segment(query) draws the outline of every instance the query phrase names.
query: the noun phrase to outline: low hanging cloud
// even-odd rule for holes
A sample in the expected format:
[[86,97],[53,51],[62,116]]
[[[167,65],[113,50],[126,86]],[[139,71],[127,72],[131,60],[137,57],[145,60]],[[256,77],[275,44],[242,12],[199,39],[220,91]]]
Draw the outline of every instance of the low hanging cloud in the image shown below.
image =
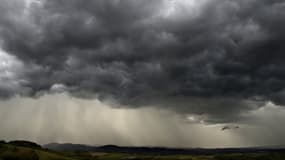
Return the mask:
[[240,128],[239,126],[225,126],[221,128],[222,131],[231,130],[236,130]]
[[285,35],[284,31],[285,3],[281,0],[204,0],[200,1],[190,0],[142,0],[138,1],[128,0],[97,0],[89,1],[73,0],[69,1],[55,0],[24,1],[20,0],[0,0],[0,42],[2,50],[16,59],[28,70],[17,70],[13,79],[18,85],[0,87],[1,96],[6,98],[15,95],[36,96],[48,93],[68,92],[73,96],[91,99],[95,98],[104,101],[112,101],[113,105],[119,107],[129,107],[152,106],[167,108],[181,114],[193,114],[207,116],[206,121],[214,123],[229,123],[242,120],[245,114],[262,106],[269,100],[283,106],[285,77],[284,64],[284,47]]

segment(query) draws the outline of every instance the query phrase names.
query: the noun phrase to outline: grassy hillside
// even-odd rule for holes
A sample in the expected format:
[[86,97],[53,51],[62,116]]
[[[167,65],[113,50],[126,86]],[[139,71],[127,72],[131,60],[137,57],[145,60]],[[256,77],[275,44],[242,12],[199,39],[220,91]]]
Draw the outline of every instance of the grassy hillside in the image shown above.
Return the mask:
[[29,146],[29,147],[21,145],[19,145],[16,143],[1,143],[0,146],[0,160],[76,160],[76,159],[68,157],[66,155],[59,153],[46,150],[42,149],[38,147],[33,147]]

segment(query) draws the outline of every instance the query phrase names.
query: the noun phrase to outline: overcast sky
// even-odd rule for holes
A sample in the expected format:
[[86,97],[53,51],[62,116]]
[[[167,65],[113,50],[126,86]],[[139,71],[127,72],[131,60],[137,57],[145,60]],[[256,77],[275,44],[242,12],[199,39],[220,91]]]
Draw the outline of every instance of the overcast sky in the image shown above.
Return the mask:
[[232,147],[278,145],[285,144],[285,130],[282,126],[285,121],[285,30],[285,2],[281,0],[0,0],[0,140],[24,139],[32,140],[42,144],[52,142],[65,142],[95,144],[142,145],[181,147]]

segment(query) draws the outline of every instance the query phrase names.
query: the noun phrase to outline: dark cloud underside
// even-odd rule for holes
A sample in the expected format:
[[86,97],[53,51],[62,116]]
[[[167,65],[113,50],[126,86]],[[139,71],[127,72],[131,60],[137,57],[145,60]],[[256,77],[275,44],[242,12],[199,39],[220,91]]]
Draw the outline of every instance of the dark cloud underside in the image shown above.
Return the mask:
[[[200,2],[194,1],[192,6],[187,6],[186,1],[180,0],[141,0],[137,1],[129,0],[92,0],[88,1],[76,0],[48,0],[31,3],[28,8],[24,2],[19,0],[0,0],[0,33],[2,46],[5,51],[21,60],[28,69],[19,71],[26,83],[20,83],[18,88],[8,92],[0,87],[1,95],[8,97],[18,93],[31,96],[52,90],[65,90],[76,96],[87,98],[113,99],[120,104],[131,106],[153,105],[167,107],[183,113],[207,114],[215,122],[226,122],[235,121],[240,118],[242,113],[256,108],[264,101],[272,101],[278,104],[284,104],[285,64],[284,48],[285,34],[285,3],[281,0],[205,0]],[[21,93],[24,87],[26,92]]]

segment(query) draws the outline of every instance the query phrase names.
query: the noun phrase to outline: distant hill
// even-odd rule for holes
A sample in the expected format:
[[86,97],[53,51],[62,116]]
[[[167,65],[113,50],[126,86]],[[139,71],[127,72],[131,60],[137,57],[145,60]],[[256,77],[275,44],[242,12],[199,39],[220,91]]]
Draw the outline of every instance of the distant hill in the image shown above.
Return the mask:
[[41,146],[33,142],[21,140],[17,140],[15,141],[11,141],[7,143],[12,145],[25,147],[36,148],[40,149],[41,147]]
[[77,144],[72,144],[68,143],[64,144],[54,143],[50,143],[52,144],[43,145],[43,148],[46,148],[51,150],[60,151],[91,151],[95,152],[116,153],[127,153],[148,154],[153,154],[172,155],[177,154],[184,155],[188,154],[195,155],[202,155],[221,154],[242,153],[254,153],[275,152],[285,152],[285,148],[274,147],[263,147],[241,148],[225,148],[213,149],[193,148],[189,149],[181,148],[175,148],[153,147],[124,147],[113,145],[96,146],[92,146]]
[[43,144],[43,148],[44,148],[57,151],[92,151],[96,149],[97,147],[90,146],[81,144],[76,144],[66,143],[62,144],[56,143],[52,143],[44,145]]

